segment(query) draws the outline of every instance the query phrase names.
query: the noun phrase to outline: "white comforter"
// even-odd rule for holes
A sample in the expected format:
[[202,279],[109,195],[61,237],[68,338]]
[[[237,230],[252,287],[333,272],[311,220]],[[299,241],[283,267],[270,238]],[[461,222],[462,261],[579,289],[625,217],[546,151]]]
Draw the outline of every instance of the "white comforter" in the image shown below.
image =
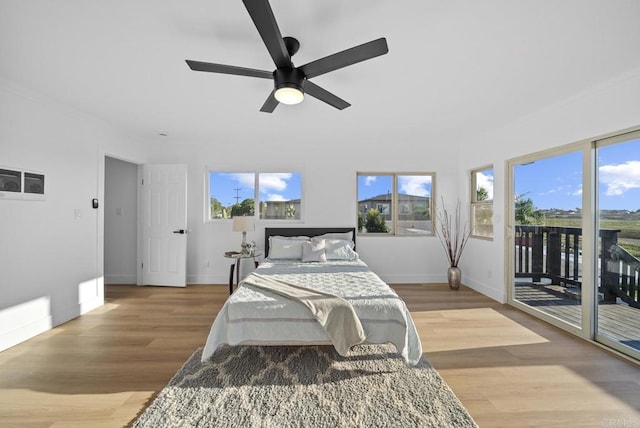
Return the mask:
[[[256,273],[286,282],[337,295],[351,303],[362,324],[368,343],[393,343],[399,354],[410,364],[415,364],[420,360],[422,353],[421,345],[415,326],[403,300],[360,260],[352,261],[332,261],[325,263],[304,263],[292,261],[266,261],[261,264]],[[206,361],[221,345],[297,345],[330,344],[326,333],[306,307],[299,303],[265,290],[257,289],[241,283],[240,287],[229,297],[213,323],[202,356],[202,361]]]

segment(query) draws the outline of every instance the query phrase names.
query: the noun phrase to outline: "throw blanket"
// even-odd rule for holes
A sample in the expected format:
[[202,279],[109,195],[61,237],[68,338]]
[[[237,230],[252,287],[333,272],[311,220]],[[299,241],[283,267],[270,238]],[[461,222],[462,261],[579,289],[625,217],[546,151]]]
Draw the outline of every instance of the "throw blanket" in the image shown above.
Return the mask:
[[351,347],[364,341],[366,337],[360,321],[350,303],[338,296],[322,292],[260,275],[252,272],[243,280],[243,284],[266,290],[293,300],[302,304],[309,309],[318,322],[326,332],[337,352],[342,356],[346,356]]

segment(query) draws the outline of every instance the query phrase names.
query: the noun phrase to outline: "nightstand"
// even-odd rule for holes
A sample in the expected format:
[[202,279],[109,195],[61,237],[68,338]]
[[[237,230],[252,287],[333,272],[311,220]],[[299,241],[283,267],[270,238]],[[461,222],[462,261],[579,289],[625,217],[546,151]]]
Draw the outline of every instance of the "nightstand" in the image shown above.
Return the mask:
[[232,294],[233,290],[234,276],[234,270],[235,272],[235,280],[236,286],[239,285],[240,274],[241,268],[241,261],[245,259],[253,259],[254,265],[256,267],[258,267],[259,262],[254,259],[262,255],[262,253],[257,252],[253,254],[245,254],[237,252],[232,251],[225,253],[225,258],[235,259],[235,263],[230,265],[229,284],[229,294]]

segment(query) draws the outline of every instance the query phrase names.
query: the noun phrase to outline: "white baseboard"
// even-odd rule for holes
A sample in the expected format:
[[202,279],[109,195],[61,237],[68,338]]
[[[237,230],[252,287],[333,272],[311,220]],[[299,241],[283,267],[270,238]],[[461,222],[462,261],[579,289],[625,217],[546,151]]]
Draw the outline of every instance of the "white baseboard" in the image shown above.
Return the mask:
[[501,303],[506,303],[506,297],[504,291],[498,290],[492,287],[490,287],[483,283],[472,279],[463,280],[463,284],[486,296]]
[[62,308],[58,306],[54,311],[49,297],[43,297],[11,306],[0,311],[0,351],[7,349],[34,337],[81,315],[100,307],[104,304],[104,298],[102,278],[98,278],[79,284],[78,290],[82,302]]
[[137,284],[137,277],[135,273],[133,274],[105,274],[105,284]]
[[50,316],[45,318],[34,321],[26,325],[19,326],[12,330],[0,335],[0,351],[7,349],[49,330],[52,328],[52,318]]
[[0,351],[16,345],[52,328],[53,320],[51,313],[50,301],[48,297],[43,297],[19,304],[0,310]]
[[229,275],[221,275],[209,274],[205,275],[199,274],[191,274],[187,276],[187,284],[228,284],[229,280]]

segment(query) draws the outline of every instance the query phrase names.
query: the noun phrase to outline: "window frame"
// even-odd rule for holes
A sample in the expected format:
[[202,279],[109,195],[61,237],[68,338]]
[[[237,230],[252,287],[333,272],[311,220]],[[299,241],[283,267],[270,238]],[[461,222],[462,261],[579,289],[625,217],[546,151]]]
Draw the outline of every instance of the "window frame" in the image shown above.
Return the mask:
[[[478,208],[483,208],[490,207],[492,215],[491,218],[493,219],[494,212],[493,205],[494,198],[482,201],[477,201],[477,174],[488,170],[495,171],[493,164],[489,164],[481,167],[475,168],[470,171],[470,217],[470,237],[472,238],[492,241],[494,238],[494,224],[492,219],[491,222],[491,236],[481,235],[476,233],[476,218],[475,214]],[[496,177],[493,173],[491,177]]]
[[[392,185],[391,199],[389,206],[391,212],[390,231],[386,233],[378,233],[374,232],[368,233],[359,231],[356,227],[359,236],[398,237],[431,237],[436,236],[435,233],[436,222],[435,215],[436,176],[436,172],[364,172],[356,171],[356,223],[357,225],[360,213],[359,181],[360,177],[373,176],[382,176],[391,177]],[[429,196],[428,211],[429,215],[428,217],[431,222],[431,230],[425,230],[425,233],[402,234],[398,233],[399,229],[400,201],[398,189],[398,178],[403,176],[429,176],[431,179],[431,191]]]
[[299,218],[261,218],[260,207],[262,202],[270,202],[264,201],[260,197],[260,186],[259,179],[261,174],[276,174],[283,173],[282,171],[260,170],[255,170],[251,171],[245,170],[236,170],[228,169],[220,170],[206,166],[205,171],[204,223],[217,223],[231,220],[234,217],[212,218],[211,214],[211,174],[253,174],[254,178],[253,191],[254,209],[253,215],[254,221],[276,222],[301,223],[304,221],[304,205],[305,201],[304,192],[304,180],[302,171],[291,171],[285,173],[295,174],[299,176],[300,180],[300,206],[299,208],[300,214]]
[[[0,198],[5,199],[23,200],[44,201],[46,198],[46,193],[48,182],[44,172],[27,169],[11,167],[0,165]],[[34,190],[27,186],[27,181],[34,180],[38,183],[32,183],[40,187]],[[17,189],[5,189],[4,183],[10,183],[17,187]]]

